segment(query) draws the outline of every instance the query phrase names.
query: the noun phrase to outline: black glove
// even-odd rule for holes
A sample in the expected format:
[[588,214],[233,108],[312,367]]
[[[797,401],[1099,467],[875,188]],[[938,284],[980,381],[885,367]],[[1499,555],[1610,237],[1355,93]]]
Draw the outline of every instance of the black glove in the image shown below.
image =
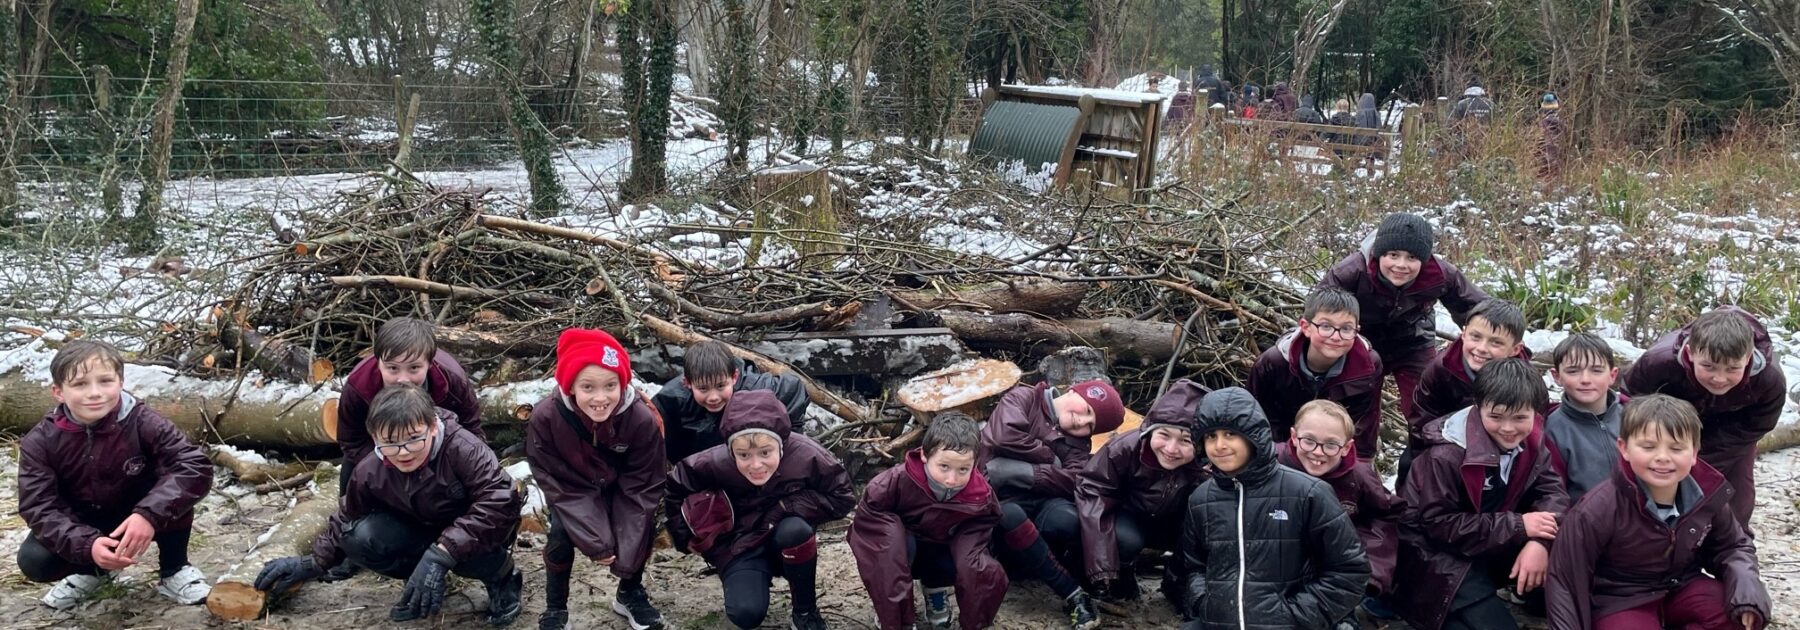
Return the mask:
[[301,583],[314,580],[324,573],[312,556],[289,556],[268,561],[255,579],[254,585],[257,590],[270,593],[280,593],[285,592]]
[[400,604],[408,609],[414,618],[428,617],[438,612],[445,598],[447,587],[447,574],[455,561],[436,545],[432,545],[424,554],[406,583]]
[[984,471],[989,482],[996,490],[1005,491],[1026,491],[1031,489],[1035,475],[1034,465],[1022,461],[1006,458],[996,458],[989,461]]

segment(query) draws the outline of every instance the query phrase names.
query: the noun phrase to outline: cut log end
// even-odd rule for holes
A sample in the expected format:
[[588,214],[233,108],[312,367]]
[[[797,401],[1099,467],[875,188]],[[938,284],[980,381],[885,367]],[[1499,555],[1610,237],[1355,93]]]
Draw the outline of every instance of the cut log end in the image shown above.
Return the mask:
[[334,441],[337,439],[337,433],[338,399],[334,398],[325,401],[321,406],[321,424],[323,432]]
[[320,358],[313,361],[310,366],[310,376],[309,385],[315,385],[329,380],[335,375],[335,368],[333,362],[327,359]]
[[225,582],[214,585],[206,601],[206,605],[210,613],[221,619],[239,621],[248,621],[258,619],[262,614],[267,602],[266,594],[246,584],[229,582]]

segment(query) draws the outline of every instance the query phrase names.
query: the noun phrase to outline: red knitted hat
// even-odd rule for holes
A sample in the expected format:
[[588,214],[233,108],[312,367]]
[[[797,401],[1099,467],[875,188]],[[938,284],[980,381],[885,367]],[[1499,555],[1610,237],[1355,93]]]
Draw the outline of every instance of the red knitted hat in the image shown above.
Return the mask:
[[1096,380],[1091,380],[1073,385],[1070,390],[1090,405],[1095,415],[1095,425],[1093,432],[1097,434],[1110,432],[1118,428],[1124,421],[1126,409],[1121,398],[1115,388],[1107,382]]
[[558,387],[562,393],[569,394],[578,374],[588,365],[597,365],[618,375],[622,386],[628,388],[632,375],[629,357],[622,345],[611,335],[603,330],[571,328],[563,331],[557,341],[555,376]]

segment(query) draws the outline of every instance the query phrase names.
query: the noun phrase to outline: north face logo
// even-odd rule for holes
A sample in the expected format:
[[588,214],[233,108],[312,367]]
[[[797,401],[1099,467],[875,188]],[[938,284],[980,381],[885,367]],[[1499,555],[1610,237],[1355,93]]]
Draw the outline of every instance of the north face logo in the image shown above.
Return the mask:
[[1105,401],[1108,397],[1105,391],[1101,388],[1097,386],[1090,386],[1086,393],[1088,398],[1097,401]]
[[603,356],[601,361],[604,366],[617,369],[620,365],[620,357],[618,351],[613,348],[609,347],[604,350]]
[[1286,521],[1290,519],[1286,511],[1282,509],[1277,509],[1270,512],[1269,516],[1274,520],[1281,521]]

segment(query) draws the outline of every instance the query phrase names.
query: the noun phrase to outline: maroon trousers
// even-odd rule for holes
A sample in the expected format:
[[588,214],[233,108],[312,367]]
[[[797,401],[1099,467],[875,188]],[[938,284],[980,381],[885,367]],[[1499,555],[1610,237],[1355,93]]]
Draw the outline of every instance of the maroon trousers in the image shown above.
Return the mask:
[[1703,576],[1688,583],[1660,600],[1649,602],[1636,608],[1603,616],[1595,620],[1594,630],[1640,630],[1648,628],[1668,628],[1672,630],[1742,630],[1735,620],[1729,619],[1729,607],[1726,602],[1723,585],[1714,578]]
[[1397,387],[1401,410],[1403,417],[1410,417],[1413,407],[1415,394],[1424,371],[1436,357],[1437,349],[1433,346],[1428,345],[1420,348],[1385,349],[1376,349],[1382,361],[1384,378],[1389,375],[1393,376]]

